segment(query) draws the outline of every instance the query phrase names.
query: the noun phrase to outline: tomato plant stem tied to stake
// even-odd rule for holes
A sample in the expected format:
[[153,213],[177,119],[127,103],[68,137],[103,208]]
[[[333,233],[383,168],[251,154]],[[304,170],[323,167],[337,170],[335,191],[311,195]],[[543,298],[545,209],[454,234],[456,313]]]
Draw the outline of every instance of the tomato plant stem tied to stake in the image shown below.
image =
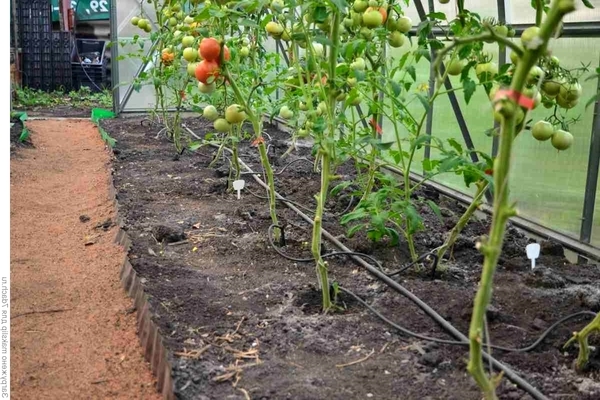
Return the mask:
[[[486,400],[497,399],[495,391],[499,378],[486,377],[482,355],[482,349],[485,314],[491,299],[492,292],[493,278],[503,243],[507,220],[516,214],[515,206],[509,203],[509,174],[513,142],[517,134],[517,114],[518,105],[512,98],[499,98],[493,107],[502,115],[500,135],[500,148],[494,167],[494,197],[492,223],[488,239],[479,243],[479,247],[484,256],[483,269],[478,291],[476,295],[469,332],[470,348],[470,357],[468,365],[468,370],[482,390]],[[531,40],[538,42],[534,45],[527,46],[516,68],[511,85],[511,91],[522,94],[529,72],[539,58],[546,50],[548,41],[566,13],[575,10],[574,0],[553,0],[551,7],[544,22],[541,26],[538,35]]]

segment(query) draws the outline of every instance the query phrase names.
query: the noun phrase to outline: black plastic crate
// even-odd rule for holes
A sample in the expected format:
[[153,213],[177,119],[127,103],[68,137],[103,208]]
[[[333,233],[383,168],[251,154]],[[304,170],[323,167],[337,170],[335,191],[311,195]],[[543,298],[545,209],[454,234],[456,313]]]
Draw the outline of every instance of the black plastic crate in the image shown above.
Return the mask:
[[106,70],[106,65],[83,65],[73,64],[72,68],[73,78],[73,85],[75,89],[79,89],[82,87],[88,87],[92,92],[97,92],[108,87],[107,75]]
[[72,59],[74,64],[95,65],[104,65],[106,42],[107,41],[86,39],[76,39]]

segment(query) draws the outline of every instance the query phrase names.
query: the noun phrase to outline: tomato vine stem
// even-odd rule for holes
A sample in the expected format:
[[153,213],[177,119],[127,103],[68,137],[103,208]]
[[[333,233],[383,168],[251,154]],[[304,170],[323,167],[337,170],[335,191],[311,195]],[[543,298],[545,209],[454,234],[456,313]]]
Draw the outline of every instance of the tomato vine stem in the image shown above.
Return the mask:
[[[495,389],[500,377],[488,378],[483,365],[482,342],[485,315],[492,296],[493,279],[502,247],[508,219],[517,214],[513,204],[509,204],[509,176],[513,142],[519,130],[517,126],[517,117],[518,105],[513,99],[506,97],[495,101],[494,108],[502,116],[499,152],[494,164],[494,196],[492,222],[488,239],[481,242],[478,246],[484,257],[481,279],[475,299],[469,332],[470,352],[470,357],[467,369],[483,392],[485,399],[490,400],[497,400]],[[553,0],[551,7],[546,19],[540,28],[539,35],[535,44],[526,46],[511,83],[511,91],[521,93],[525,86],[529,72],[539,59],[546,51],[548,42],[552,34],[560,23],[564,15],[575,10],[574,0]],[[456,47],[458,42],[483,40],[482,36],[486,36],[501,44],[505,41],[490,31],[488,35],[481,35],[459,40],[449,47]],[[437,58],[436,64],[441,63],[441,58]]]

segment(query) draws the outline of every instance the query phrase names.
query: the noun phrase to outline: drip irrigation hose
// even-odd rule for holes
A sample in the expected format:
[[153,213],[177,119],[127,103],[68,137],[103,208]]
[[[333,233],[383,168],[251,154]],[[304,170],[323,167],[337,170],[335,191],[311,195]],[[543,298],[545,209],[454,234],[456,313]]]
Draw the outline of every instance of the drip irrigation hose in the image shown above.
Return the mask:
[[[351,296],[383,321],[394,328],[408,336],[414,337],[423,340],[442,344],[468,346],[468,342],[448,340],[431,337],[422,334],[416,333],[395,323],[384,316],[353,292],[338,285],[338,289],[346,293]],[[509,352],[530,352],[539,346],[549,334],[562,324],[572,319],[586,315],[595,317],[596,313],[589,311],[581,311],[562,318],[554,323],[548,328],[530,345],[520,348],[513,348],[489,344],[485,346],[491,349]],[[313,262],[315,257],[305,258],[298,258],[290,256],[284,253],[274,244],[272,232],[275,227],[281,230],[281,246],[285,246],[285,235],[283,227],[273,224],[268,227],[268,240],[270,244],[277,253],[284,258],[294,262],[305,263]],[[324,254],[320,257],[326,258],[343,255],[348,256],[357,256],[365,258],[371,261],[376,265],[379,270],[384,271],[381,263],[373,257],[364,253],[339,251]],[[386,274],[389,276],[396,275],[423,259],[424,259],[430,254],[425,254],[415,261],[395,272],[391,274]]]
[[[406,297],[412,301],[436,322],[457,339],[462,342],[468,343],[468,338],[418,297],[388,276],[376,268],[357,256],[350,256],[370,273],[383,282],[387,284],[390,288]],[[483,356],[486,360],[490,361],[495,368],[503,371],[506,377],[527,393],[537,400],[549,400],[544,395],[529,383],[515,373],[512,369],[498,361],[488,354],[483,351]],[[351,252],[345,245],[324,229],[322,229],[322,235],[325,237],[342,251]],[[313,225],[313,220],[293,205],[288,203],[284,203],[289,208],[295,212],[303,219],[310,224]],[[268,185],[254,174],[251,174],[257,183],[267,190],[269,190]],[[249,172],[253,172],[251,168],[242,160],[238,156],[239,164]],[[276,198],[284,198],[277,193],[275,193]],[[185,128],[193,134],[192,130]]]
[[[428,341],[442,344],[457,345],[468,347],[469,343],[468,342],[448,340],[430,337],[425,335],[413,332],[393,322],[384,316],[356,294],[344,287],[338,286],[338,289],[343,292],[348,294],[383,321],[392,327],[409,336]],[[531,345],[521,348],[512,348],[494,345],[485,346],[491,349],[508,352],[530,352],[539,346],[549,334],[562,324],[568,321],[585,315],[595,317],[596,313],[589,311],[581,311],[564,317],[557,321],[544,331]]]
[[[344,255],[349,256],[356,256],[368,259],[381,271],[383,272],[388,276],[396,275],[402,272],[431,255],[435,258],[432,271],[432,277],[436,276],[435,275],[437,263],[437,257],[435,254],[427,253],[423,255],[413,262],[392,273],[385,273],[382,265],[379,261],[372,256],[363,253],[350,251],[339,251],[337,252],[328,253],[320,255],[323,258],[327,258],[335,256],[340,256]],[[297,258],[283,253],[276,245],[273,239],[273,235],[272,233],[274,228],[278,228],[280,231],[283,239],[285,236],[285,232],[283,226],[273,224],[269,226],[267,236],[269,243],[279,255],[291,261],[303,263],[312,262],[314,261],[314,257],[306,258]],[[285,246],[285,244],[280,244],[280,246]]]

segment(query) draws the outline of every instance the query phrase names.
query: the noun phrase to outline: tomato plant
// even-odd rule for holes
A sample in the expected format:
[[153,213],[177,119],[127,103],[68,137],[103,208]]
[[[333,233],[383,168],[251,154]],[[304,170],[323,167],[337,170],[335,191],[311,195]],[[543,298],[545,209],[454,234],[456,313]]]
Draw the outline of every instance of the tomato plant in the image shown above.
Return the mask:
[[[351,235],[362,230],[374,241],[389,239],[390,244],[406,246],[413,261],[418,259],[413,236],[425,228],[420,211],[425,205],[438,214],[437,204],[418,197],[418,189],[440,174],[460,174],[466,186],[476,185],[475,198],[435,254],[442,259],[490,189],[494,196],[494,215],[490,236],[480,247],[485,257],[481,286],[474,309],[471,327],[471,356],[469,370],[488,398],[495,398],[493,383],[484,373],[481,362],[481,328],[507,219],[516,212],[508,202],[507,187],[512,143],[529,124],[533,138],[548,142],[558,150],[567,150],[574,141],[568,127],[578,120],[567,113],[582,99],[581,69],[568,70],[546,48],[563,16],[574,8],[572,0],[554,0],[550,7],[535,10],[540,23],[525,30],[518,41],[510,40],[516,34],[512,27],[464,9],[464,1],[457,1],[458,16],[451,20],[438,11],[416,25],[406,14],[407,2],[371,0],[304,0],[247,0],[239,2],[203,1],[154,1],[156,25],[140,16],[130,21],[144,32],[150,32],[156,48],[145,60],[154,62],[153,67],[141,74],[137,83],[152,83],[157,95],[156,113],[160,113],[177,150],[181,150],[179,113],[186,104],[212,122],[214,130],[200,141],[219,147],[211,166],[221,159],[226,149],[231,152],[230,182],[239,178],[238,143],[248,138],[257,149],[268,188],[269,210],[273,225],[278,227],[274,177],[262,131],[264,117],[283,119],[292,130],[290,153],[299,139],[311,139],[316,170],[320,172],[320,189],[316,194],[311,247],[325,311],[335,307],[331,298],[328,265],[323,261],[321,232],[327,198],[352,187],[359,201],[342,219]],[[491,102],[490,125],[496,120],[500,126],[487,132],[500,138],[500,152],[495,159],[476,149],[465,148],[454,139],[444,140],[425,133],[427,117],[436,101],[452,93],[461,93],[468,105],[477,90],[485,90]],[[439,84],[432,88],[417,83],[417,67],[430,62],[443,80],[452,79],[459,84],[450,91]],[[501,65],[483,50],[486,43],[496,43],[510,50],[512,63]],[[339,181],[338,166],[350,160],[358,171],[354,181]],[[436,153],[421,162],[422,177],[415,181],[410,178],[420,151],[428,147]],[[541,104],[553,114],[530,125],[528,112]],[[402,175],[392,178],[381,169],[389,165],[400,168]],[[266,47],[276,44],[282,53],[267,52]],[[176,110],[172,121],[166,116],[171,107]],[[440,37],[433,34],[439,28],[444,34]]]

